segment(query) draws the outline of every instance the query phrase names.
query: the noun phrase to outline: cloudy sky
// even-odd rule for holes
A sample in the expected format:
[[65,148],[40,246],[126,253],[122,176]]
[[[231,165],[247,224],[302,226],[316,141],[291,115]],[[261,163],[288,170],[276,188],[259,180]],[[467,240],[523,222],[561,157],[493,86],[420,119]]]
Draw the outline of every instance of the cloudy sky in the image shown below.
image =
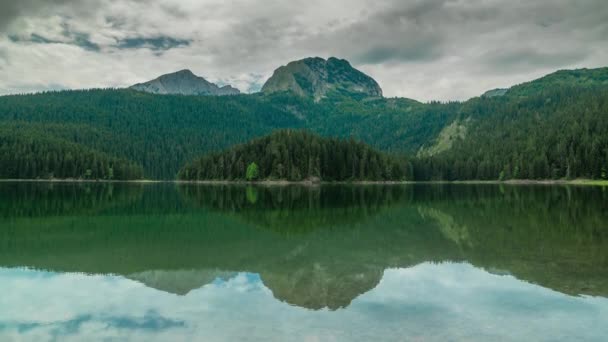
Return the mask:
[[494,275],[466,264],[435,264],[426,263],[407,269],[387,269],[376,288],[357,297],[345,308],[335,311],[324,309],[316,311],[288,304],[277,299],[258,274],[241,273],[228,280],[217,280],[183,296],[162,292],[122,277],[48,272],[0,268],[0,312],[0,339],[11,341],[92,341],[100,340],[163,341],[219,341],[277,340],[313,341],[396,340],[405,337],[421,341],[470,340],[539,341],[602,341],[608,333],[608,299],[599,297],[572,297],[506,276]]
[[312,56],[344,58],[379,81],[387,96],[401,96],[424,100],[463,100],[497,87],[505,87],[535,78],[558,69],[608,66],[608,2],[602,0],[315,0],[0,0],[0,94],[19,93],[52,89],[104,87],[122,87],[154,78],[161,74],[188,68],[214,82],[231,84],[246,92],[257,91],[275,68],[292,60]]

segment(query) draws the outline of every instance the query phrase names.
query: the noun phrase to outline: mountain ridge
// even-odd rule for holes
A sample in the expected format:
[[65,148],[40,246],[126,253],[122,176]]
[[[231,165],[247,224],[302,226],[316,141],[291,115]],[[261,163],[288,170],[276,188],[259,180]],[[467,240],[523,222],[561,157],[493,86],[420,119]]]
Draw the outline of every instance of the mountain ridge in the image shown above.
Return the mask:
[[331,57],[326,60],[319,57],[312,57],[294,61],[276,69],[271,78],[262,86],[262,93],[268,94],[280,92],[289,91],[301,96],[314,98],[317,102],[334,92],[371,97],[381,98],[383,94],[382,90],[378,84],[373,78],[354,68],[347,60]]
[[161,94],[165,95],[169,94],[178,95],[208,95],[219,96],[236,95],[241,94],[239,90],[229,85],[221,87],[208,81],[204,78],[196,75],[188,69],[184,69],[176,72],[162,75],[150,81],[133,85],[128,88],[135,90],[155,94]]
[[[476,97],[464,102],[434,102],[423,103],[403,98],[370,98],[367,94],[342,92],[332,89],[322,98],[314,98],[314,94],[301,96],[289,91],[282,91],[235,96],[201,96],[157,95],[139,92],[132,89],[104,89],[54,92],[0,97],[0,128],[9,133],[16,124],[24,128],[14,132],[26,138],[30,132],[39,132],[50,141],[63,141],[78,144],[77,160],[82,169],[74,169],[67,177],[80,178],[90,170],[110,174],[96,160],[87,158],[83,151],[93,150],[113,158],[130,161],[142,167],[147,179],[174,179],[180,168],[198,157],[261,137],[280,129],[303,129],[322,136],[336,138],[353,138],[383,152],[406,155],[414,158],[414,180],[517,179],[608,178],[608,68],[560,71],[529,82],[511,87],[503,96]],[[6,174],[26,174],[31,178],[46,178],[57,167],[53,157],[39,156],[36,146],[28,143],[29,139],[18,139],[16,147],[8,151],[0,168]],[[422,148],[431,152],[417,154]]]

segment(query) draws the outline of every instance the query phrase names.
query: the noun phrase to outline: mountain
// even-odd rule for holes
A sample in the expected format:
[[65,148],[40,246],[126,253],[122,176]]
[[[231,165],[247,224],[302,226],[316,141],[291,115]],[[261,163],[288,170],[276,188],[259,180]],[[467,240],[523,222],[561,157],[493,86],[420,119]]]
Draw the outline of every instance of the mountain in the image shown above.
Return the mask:
[[542,92],[550,89],[567,87],[588,88],[608,86],[608,67],[603,68],[566,70],[560,70],[537,79],[516,85],[510,88],[499,88],[490,90],[484,93],[481,97],[493,97],[509,95],[510,96],[517,96],[521,97],[537,95]]
[[241,94],[239,90],[228,85],[221,87],[209,82],[203,78],[195,75],[189,70],[182,70],[174,73],[163,75],[151,81],[134,85],[129,88],[139,91],[155,94],[197,95],[214,95],[218,96],[233,95]]
[[[23,126],[36,126],[46,136],[66,140],[120,158],[128,159],[144,168],[144,177],[151,179],[175,179],[180,168],[200,155],[224,149],[269,134],[278,129],[306,129],[324,136],[346,138],[353,137],[385,152],[410,153],[434,138],[456,115],[460,104],[426,104],[406,99],[378,99],[371,101],[343,98],[339,102],[327,101],[316,103],[311,99],[287,93],[242,95],[238,96],[197,96],[157,95],[126,89],[68,91],[0,97],[0,126],[18,123]],[[11,166],[3,163],[0,167]]]
[[[6,148],[0,168],[0,178],[15,174],[20,178],[46,178],[52,174],[80,178],[88,170],[102,178],[109,177],[108,165],[121,160],[125,170],[143,169],[144,177],[151,179],[175,179],[179,170],[201,155],[226,149],[269,134],[280,129],[303,129],[325,137],[355,139],[383,152],[407,156],[414,167],[414,180],[512,179],[608,178],[608,68],[559,71],[536,80],[512,87],[502,96],[472,98],[464,102],[438,102],[422,103],[411,99],[370,97],[372,93],[350,92],[348,82],[328,83],[316,91],[326,89],[325,95],[298,96],[292,91],[272,91],[272,78],[263,93],[234,96],[160,96],[128,89],[115,89],[53,92],[0,97],[0,131],[13,132],[10,144],[20,148]],[[50,141],[60,149],[72,151],[68,164],[78,160],[77,169],[53,162],[53,152],[38,148]],[[308,63],[345,64],[353,72],[347,61],[310,59]],[[33,136],[43,143],[29,144]],[[89,158],[92,152],[97,158]]]
[[393,187],[389,186],[347,187],[213,187],[156,185],[126,187],[109,184],[67,184],[60,186],[22,182],[0,184],[0,266],[4,268],[24,268],[57,272],[124,276],[160,290],[182,295],[210,283],[220,284],[240,271],[258,275],[273,297],[288,303],[315,310],[326,308],[333,310],[346,307],[358,296],[376,287],[385,269],[406,268],[422,263],[465,262],[487,270],[500,270],[522,280],[571,295],[608,296],[608,230],[601,228],[608,219],[605,207],[607,194],[599,189],[579,187],[508,187],[486,185],[464,189],[449,185]]
[[108,154],[57,136],[47,135],[45,131],[54,129],[52,125],[43,127],[39,125],[3,124],[0,129],[0,179],[22,179],[53,178],[66,179],[71,178],[115,180],[130,180],[143,178],[143,168],[129,160],[117,158]]
[[[68,141],[84,147],[105,153],[110,156],[127,159],[143,167],[145,177],[149,179],[174,179],[179,169],[188,161],[203,153],[228,147],[268,133],[278,128],[301,127],[303,122],[261,96],[203,96],[157,95],[126,89],[98,90],[51,92],[32,95],[0,97],[0,126],[9,129],[16,123],[23,127],[16,132],[25,135],[30,127],[46,137]],[[15,166],[3,163],[0,168],[10,168]],[[20,157],[20,151],[14,150],[14,158]],[[44,179],[45,172],[36,176]],[[37,160],[35,165],[41,165],[42,160]]]
[[208,269],[201,269],[199,270],[149,270],[127,275],[127,278],[134,280],[146,285],[147,287],[154,288],[158,290],[183,296],[187,295],[191,291],[202,287],[213,282],[217,279],[227,280],[236,276],[237,272],[226,272],[218,270]]
[[344,94],[368,97],[382,97],[382,90],[375,80],[358,70],[352,67],[348,61],[332,57],[327,60],[318,58],[308,58],[301,60],[292,62],[275,70],[274,75],[263,85],[262,92],[267,94],[279,92],[290,91],[301,96],[311,97],[318,101],[326,97],[332,93],[340,93]]
[[562,88],[585,88],[583,89],[602,87],[608,86],[608,67],[603,68],[567,70],[560,70],[535,80],[517,85],[510,88],[505,95],[522,97],[539,95],[538,94],[549,89]]
[[[433,144],[435,148],[425,150],[434,152],[414,162],[415,180],[461,180],[465,179],[488,180],[529,179],[608,179],[608,86],[598,79],[592,79],[589,72],[584,83],[566,82],[554,76],[511,88],[504,96],[472,99],[464,103],[455,122],[443,129]],[[561,73],[568,78],[570,73]]]

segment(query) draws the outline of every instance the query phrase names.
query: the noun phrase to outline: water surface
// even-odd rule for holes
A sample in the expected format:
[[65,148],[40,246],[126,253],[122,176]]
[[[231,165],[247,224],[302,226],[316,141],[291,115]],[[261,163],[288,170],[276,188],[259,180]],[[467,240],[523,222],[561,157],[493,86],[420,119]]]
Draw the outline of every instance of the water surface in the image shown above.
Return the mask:
[[603,341],[608,334],[608,191],[602,187],[462,185],[273,187],[224,186],[4,183],[0,185],[0,340],[62,341],[66,340],[207,341],[257,340],[350,341],[354,340],[485,341],[490,340]]

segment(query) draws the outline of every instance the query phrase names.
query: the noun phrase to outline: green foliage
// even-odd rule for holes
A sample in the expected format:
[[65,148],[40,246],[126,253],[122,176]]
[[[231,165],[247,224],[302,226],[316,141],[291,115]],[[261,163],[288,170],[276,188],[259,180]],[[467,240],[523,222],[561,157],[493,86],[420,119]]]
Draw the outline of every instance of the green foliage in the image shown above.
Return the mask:
[[505,171],[503,171],[505,170],[501,171],[499,175],[499,179],[500,181],[504,181],[506,178]]
[[246,194],[247,202],[250,204],[254,205],[257,203],[258,199],[258,190],[255,188],[251,186],[248,186],[246,190]]
[[259,175],[259,170],[257,164],[254,162],[253,162],[249,164],[246,171],[246,179],[249,181],[254,181],[258,179]]
[[0,124],[0,178],[7,179],[45,179],[58,178],[122,180],[140,179],[143,175],[142,168],[126,160],[110,156],[105,153],[59,138],[49,136],[45,131],[26,126]]
[[540,93],[549,89],[568,87],[585,88],[595,88],[599,86],[608,86],[608,68],[599,68],[595,69],[561,70],[533,81],[524,83],[513,87],[505,94],[511,97],[522,97],[535,96]]
[[[37,145],[49,144],[75,150],[81,161],[85,153],[93,153],[107,162],[98,167],[84,164],[69,172],[47,161],[48,157],[38,152],[30,153],[29,163],[12,160],[23,157],[9,149],[5,152],[2,177],[74,177],[82,178],[90,168],[92,178],[121,179],[138,174],[141,167],[144,177],[156,179],[173,179],[184,164],[201,155],[222,150],[281,129],[305,129],[322,136],[345,139],[352,138],[385,152],[415,156],[422,149],[437,145],[442,147],[430,156],[420,153],[421,158],[411,160],[413,165],[406,166],[415,176],[407,179],[432,180],[498,179],[503,170],[505,179],[586,178],[603,178],[608,160],[608,69],[561,71],[509,89],[503,96],[478,98],[461,103],[422,103],[407,99],[371,99],[334,89],[320,102],[286,92],[265,95],[259,94],[222,97],[155,95],[126,90],[70,91],[0,97],[0,126],[22,145],[36,137]],[[306,165],[290,168],[288,159],[272,166],[272,178],[301,179],[311,175],[321,176],[322,161],[308,160]],[[462,134],[452,134],[443,142],[441,132],[451,125],[461,125]],[[239,168],[238,179],[252,160],[233,161]],[[269,167],[257,159],[261,174]],[[342,175],[329,172],[331,179],[342,179]],[[186,179],[197,179],[198,175],[181,174]],[[211,170],[213,176],[222,179],[227,177]],[[226,168],[219,163],[214,169]],[[31,172],[33,166],[41,171]],[[384,177],[391,173],[384,170]]]
[[24,129],[34,128],[50,139],[59,139],[101,152],[113,157],[129,160],[142,166],[146,177],[157,179],[174,179],[177,172],[184,163],[203,153],[224,148],[268,133],[277,128],[286,127],[298,127],[302,121],[261,96],[231,96],[227,97],[154,95],[128,90],[90,90],[57,92],[29,95],[0,97],[0,123],[17,124]]
[[297,181],[319,178],[326,181],[344,181],[365,180],[382,181],[411,179],[411,167],[407,161],[377,151],[364,144],[351,139],[322,138],[305,131],[291,130],[282,130],[262,138],[256,139],[246,144],[237,146],[219,153],[212,153],[186,165],[177,176],[183,180],[242,180],[242,172],[247,164],[246,180],[271,179]]
[[[598,187],[536,187],[439,185],[389,186],[254,187],[258,192],[255,204],[248,200],[247,186],[152,185],[92,184],[63,184],[6,183],[0,185],[0,263],[5,268],[23,267],[49,271],[94,274],[117,274],[129,277],[148,270],[200,270],[249,271],[259,273],[277,296],[292,293],[291,299],[300,297],[305,305],[311,306],[310,297],[319,286],[307,280],[321,276],[335,289],[333,306],[338,307],[376,286],[386,268],[409,267],[425,262],[466,262],[486,270],[502,270],[520,279],[572,295],[608,296],[608,230],[603,228],[608,220],[608,192]],[[279,291],[284,283],[292,290],[296,278],[298,291]],[[315,265],[327,265],[326,272],[320,275]],[[299,251],[297,258],[284,258],[295,250]]]
[[126,90],[89,90],[56,92],[28,95],[0,97],[0,123],[18,125],[21,129],[34,129],[53,139],[57,138],[119,158],[129,160],[143,168],[145,177],[155,179],[174,179],[180,167],[197,156],[229,147],[283,128],[307,128],[322,135],[346,138],[353,137],[385,151],[398,153],[415,152],[420,146],[440,132],[443,126],[450,123],[456,114],[458,104],[424,104],[408,99],[380,99],[372,101],[360,101],[347,97],[335,97],[316,104],[309,99],[285,93],[263,96],[259,94],[223,97],[155,95]]
[[471,100],[464,104],[460,114],[470,119],[467,136],[464,140],[455,141],[452,148],[435,156],[414,160],[415,178],[419,180],[460,180],[475,179],[479,180],[530,179],[572,179],[577,178],[598,179],[603,177],[602,169],[608,162],[608,87],[558,87],[547,89],[524,98],[506,96]]

